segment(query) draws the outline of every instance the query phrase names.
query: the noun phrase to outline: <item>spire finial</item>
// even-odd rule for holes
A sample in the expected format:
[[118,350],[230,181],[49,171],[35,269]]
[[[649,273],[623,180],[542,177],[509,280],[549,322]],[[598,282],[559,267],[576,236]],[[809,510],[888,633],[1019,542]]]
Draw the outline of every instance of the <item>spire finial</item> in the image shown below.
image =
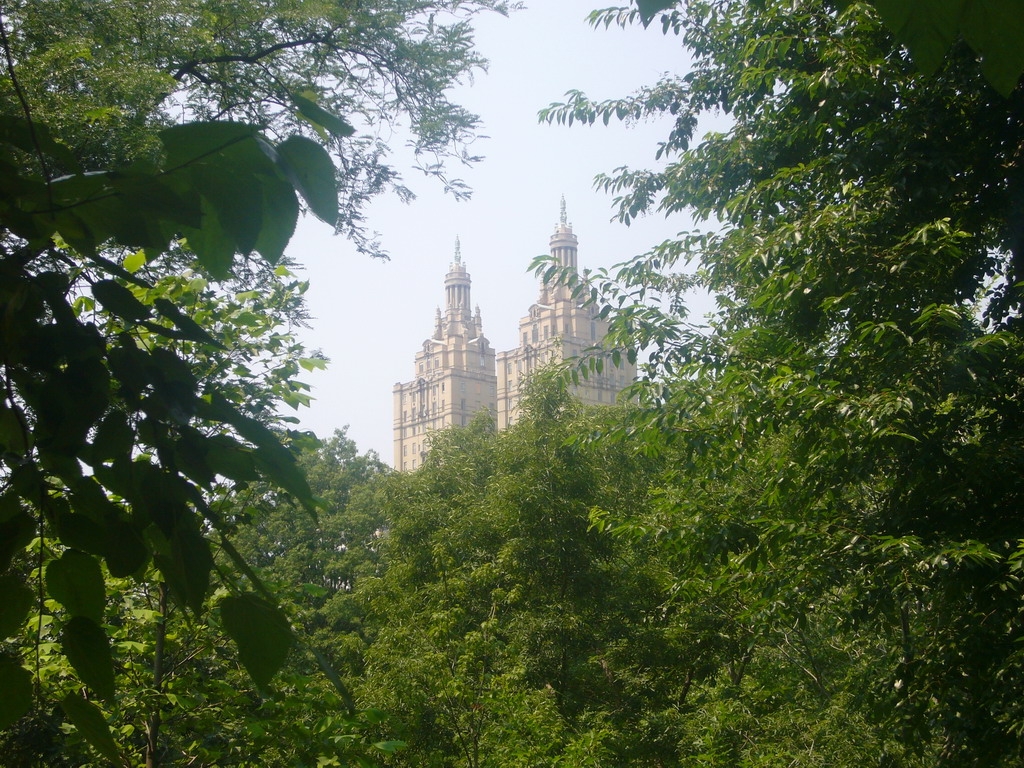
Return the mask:
[[461,246],[460,239],[457,235],[455,243],[455,253],[454,260],[456,264],[462,264],[461,255]]
[[567,222],[566,203],[564,193],[561,197],[560,206],[560,223],[562,227],[567,226]]

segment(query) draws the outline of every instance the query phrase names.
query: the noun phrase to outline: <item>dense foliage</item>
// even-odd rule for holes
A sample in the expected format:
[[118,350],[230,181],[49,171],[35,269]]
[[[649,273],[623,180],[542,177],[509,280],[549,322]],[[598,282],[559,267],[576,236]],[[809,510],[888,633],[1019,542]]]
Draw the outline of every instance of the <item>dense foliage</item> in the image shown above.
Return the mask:
[[[371,252],[359,214],[368,198],[399,182],[384,160],[381,126],[407,122],[429,172],[443,176],[442,156],[469,159],[462,150],[476,119],[448,101],[445,90],[482,63],[472,48],[469,19],[476,11],[504,9],[488,0],[435,4],[397,0],[374,3],[69,3],[8,3],[0,15],[4,76],[0,81],[0,336],[2,343],[0,415],[0,681],[5,751],[29,762],[71,753],[80,738],[108,762],[158,762],[173,753],[196,764],[257,764],[269,755],[258,729],[232,728],[233,712],[274,716],[272,678],[296,643],[288,612],[232,544],[247,515],[242,496],[267,483],[294,498],[312,516],[318,504],[293,455],[309,438],[291,431],[277,408],[309,399],[297,372],[323,363],[305,355],[291,333],[302,318],[302,286],[281,259],[303,206]],[[359,738],[358,712],[321,728],[325,741],[281,762],[339,760]],[[193,694],[215,700],[219,715],[190,725],[186,697]],[[191,747],[167,728],[172,715],[200,733]],[[320,704],[348,695],[324,656],[305,647],[338,685]],[[228,674],[240,664],[259,690]],[[296,696],[312,689],[289,681]]]
[[[396,766],[490,766],[921,766],[933,764],[935,743],[888,728],[880,704],[889,657],[902,651],[900,639],[851,622],[849,612],[856,596],[816,566],[811,546],[743,572],[727,549],[741,526],[732,520],[761,494],[780,442],[750,456],[725,484],[699,473],[677,471],[682,457],[672,449],[650,457],[642,439],[585,440],[621,425],[621,410],[584,410],[559,384],[536,382],[520,422],[496,436],[487,420],[434,436],[425,466],[414,474],[393,474],[374,485],[375,506],[387,516],[387,532],[373,547],[379,559],[357,579],[350,604],[358,613],[345,645],[359,653],[345,671],[359,702],[392,712],[391,728],[409,745],[394,756]],[[637,531],[636,520],[664,523],[657,536],[613,535]],[[807,588],[828,585],[827,597]]]
[[[922,77],[867,4],[725,2],[674,4],[659,15],[665,33],[677,35],[694,60],[691,69],[626,99],[596,103],[579,94],[545,112],[552,121],[631,119],[663,113],[674,115],[674,128],[657,152],[668,164],[658,172],[621,169],[599,183],[618,194],[620,218],[687,209],[719,226],[666,243],[611,275],[597,275],[588,286],[614,323],[613,344],[654,350],[644,379],[635,389],[641,413],[619,436],[682,452],[677,481],[666,487],[657,514],[605,521],[610,528],[677,541],[679,589],[699,587],[710,562],[725,564],[715,590],[750,582],[764,595],[756,611],[736,614],[759,634],[788,623],[822,638],[835,632],[833,605],[876,663],[866,685],[874,715],[904,735],[906,744],[939,765],[1015,765],[1022,757],[1021,581],[1024,529],[1016,510],[1021,493],[1021,228],[1024,89],[1003,97],[988,84],[973,53],[959,41],[936,74]],[[688,323],[683,291],[694,282],[717,297],[718,310],[704,327]],[[698,118],[716,110],[732,118],[729,130],[693,140]],[[595,24],[632,23],[639,13],[615,9],[594,14]],[[641,298],[661,295],[661,305],[642,304]]]

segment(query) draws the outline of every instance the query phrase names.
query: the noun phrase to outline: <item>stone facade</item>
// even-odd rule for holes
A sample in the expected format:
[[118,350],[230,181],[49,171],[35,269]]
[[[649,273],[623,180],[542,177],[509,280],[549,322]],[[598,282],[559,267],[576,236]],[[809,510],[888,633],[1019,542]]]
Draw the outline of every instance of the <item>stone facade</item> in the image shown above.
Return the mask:
[[[463,426],[479,411],[487,409],[494,415],[498,429],[504,429],[516,421],[523,384],[534,370],[550,362],[576,356],[602,342],[608,325],[573,298],[567,285],[542,285],[539,299],[519,322],[519,347],[496,354],[483,333],[479,307],[470,313],[470,277],[463,263],[457,241],[455,257],[445,278],[445,311],[436,311],[434,335],[425,341],[415,357],[415,379],[394,386],[394,468],[411,471],[421,465],[430,431],[454,425]],[[635,378],[635,367],[624,362],[620,367],[605,365],[601,374],[592,373],[575,387],[575,395],[588,404],[613,404],[619,392]],[[578,240],[566,218],[563,200],[561,220],[550,240],[551,254],[563,267],[577,269]]]

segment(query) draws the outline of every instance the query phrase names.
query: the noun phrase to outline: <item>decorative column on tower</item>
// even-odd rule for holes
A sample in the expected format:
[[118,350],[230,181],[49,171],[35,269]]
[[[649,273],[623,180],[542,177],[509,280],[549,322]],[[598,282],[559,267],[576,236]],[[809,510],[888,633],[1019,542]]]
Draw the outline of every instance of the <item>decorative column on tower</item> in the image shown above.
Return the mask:
[[471,281],[465,266],[462,261],[460,240],[456,237],[454,259],[445,278],[446,305],[445,318],[449,335],[453,335],[463,333],[468,330],[472,321],[471,306]]

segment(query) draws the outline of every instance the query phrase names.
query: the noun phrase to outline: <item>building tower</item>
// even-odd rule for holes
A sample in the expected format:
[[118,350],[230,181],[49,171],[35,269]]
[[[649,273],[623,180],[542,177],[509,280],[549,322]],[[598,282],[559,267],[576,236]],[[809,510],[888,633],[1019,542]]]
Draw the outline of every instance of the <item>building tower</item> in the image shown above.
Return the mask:
[[[539,300],[519,322],[518,348],[497,354],[497,428],[503,430],[516,421],[523,384],[532,372],[546,363],[578,356],[601,343],[608,330],[608,324],[571,295],[571,287],[564,282],[541,285]],[[574,394],[586,404],[613,404],[619,392],[635,379],[636,367],[623,360],[621,367],[605,364],[600,374],[593,371],[574,388]],[[578,268],[578,240],[567,220],[564,196],[561,201],[560,219],[550,239],[550,253],[559,265],[575,273]]]
[[394,416],[394,465],[396,469],[412,470],[421,465],[426,448],[425,440],[427,432],[455,425],[464,426],[480,410],[496,411],[495,353],[483,333],[480,310],[471,311],[471,280],[461,256],[461,245],[456,238],[454,258],[445,279],[445,311],[436,310],[433,336],[424,341],[421,349],[415,356],[413,381],[398,383],[393,388]]

